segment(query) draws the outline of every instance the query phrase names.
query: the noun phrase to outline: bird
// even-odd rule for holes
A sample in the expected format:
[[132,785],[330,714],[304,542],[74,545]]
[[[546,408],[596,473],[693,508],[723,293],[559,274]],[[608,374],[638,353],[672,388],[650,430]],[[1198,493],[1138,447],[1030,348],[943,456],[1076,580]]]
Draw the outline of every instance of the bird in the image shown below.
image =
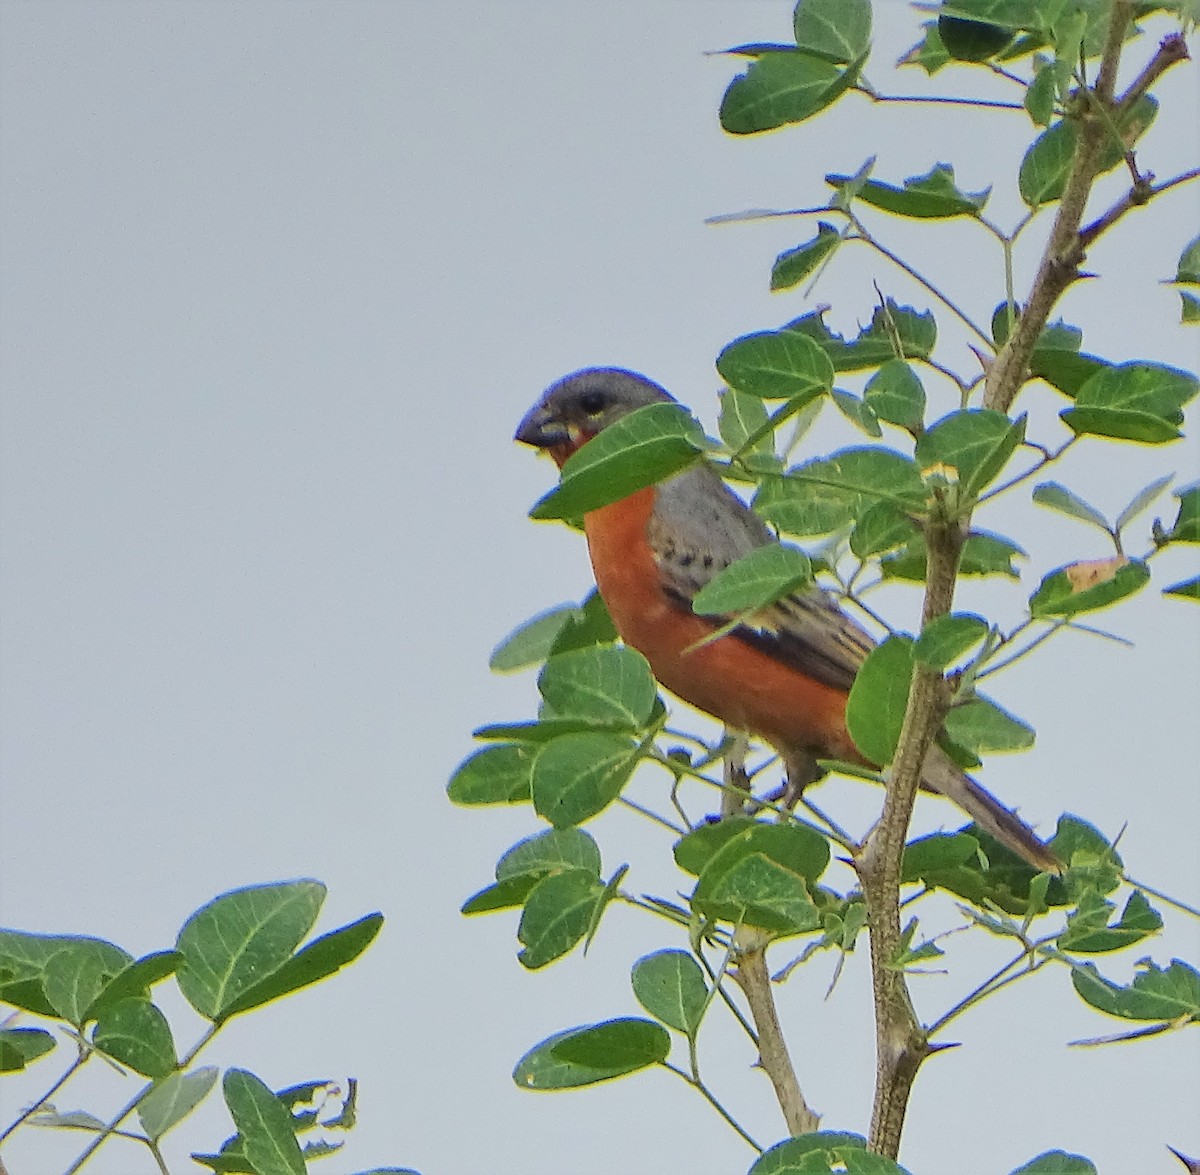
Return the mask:
[[[878,769],[861,754],[846,728],[845,713],[849,690],[876,640],[821,587],[808,585],[720,635],[713,635],[732,618],[696,615],[691,606],[696,593],[724,568],[759,548],[779,541],[769,527],[728,487],[712,464],[701,459],[673,476],[584,514],[583,525],[596,584],[622,642],[644,655],[660,685],[684,702],[772,746],[782,758],[792,799],[822,774],[816,759],[833,759]],[[600,432],[636,409],[656,403],[679,403],[664,388],[637,372],[618,367],[594,367],[570,373],[549,386],[519,424],[514,440],[548,453],[559,466]],[[987,833],[1039,871],[1061,872],[1061,863],[1031,828],[957,765],[936,743],[930,748],[922,770],[921,786],[953,801]]]

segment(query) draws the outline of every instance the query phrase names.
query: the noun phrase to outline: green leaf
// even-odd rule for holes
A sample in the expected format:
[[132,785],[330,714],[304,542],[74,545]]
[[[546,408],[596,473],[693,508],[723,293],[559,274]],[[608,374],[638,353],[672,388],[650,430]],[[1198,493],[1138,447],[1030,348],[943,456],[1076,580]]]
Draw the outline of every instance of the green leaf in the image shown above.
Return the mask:
[[733,389],[769,400],[788,399],[819,394],[831,388],[834,374],[831,362],[820,346],[805,336],[788,330],[759,332],[743,336],[727,345],[717,358],[716,367],[723,378]]
[[930,312],[917,312],[913,308],[901,306],[889,297],[875,309],[870,323],[851,341],[828,330],[823,321],[823,310],[813,311],[787,324],[782,330],[808,338],[820,346],[838,372],[874,368],[893,358],[927,358],[932,354],[937,336],[935,320]]
[[1195,376],[1185,371],[1153,363],[1133,362],[1105,368],[1087,380],[1079,390],[1074,407],[1061,412],[1061,417],[1075,433],[1113,437],[1148,443],[1160,443],[1176,439],[1182,435],[1178,427],[1183,421],[1182,407],[1196,396],[1200,386]]
[[1180,321],[1182,325],[1195,325],[1200,324],[1200,298],[1185,290],[1180,290],[1181,308]]
[[252,1073],[241,1069],[230,1069],[224,1074],[223,1091],[228,1108],[244,1144],[245,1153],[256,1175],[306,1175],[307,1167],[294,1131],[291,1115],[267,1086]]
[[384,923],[382,915],[376,912],[318,937],[286,961],[271,974],[252,986],[239,997],[228,1004],[224,1013],[226,1018],[277,999],[327,978],[359,957],[373,941]]
[[1011,422],[1003,413],[984,409],[957,411],[945,416],[919,437],[916,446],[916,459],[922,467],[946,466],[956,470],[960,497],[965,502],[972,502],[1000,473],[1025,437],[1025,416]]
[[294,950],[315,921],[325,898],[325,888],[319,881],[301,881],[240,888],[215,899],[193,914],[182,927],[176,946],[182,957],[176,980],[185,997],[201,1015],[216,1023],[223,1020],[240,997],[289,960]]
[[818,113],[838,96],[843,72],[837,65],[797,50],[770,52],[754,61],[746,72],[737,76],[728,86],[720,104],[719,117],[722,128],[730,134],[752,134],[803,121]]
[[546,744],[533,761],[531,793],[535,810],[559,830],[582,823],[602,811],[615,800],[631,776],[640,756],[640,747],[625,735],[595,732],[564,735]]
[[708,1001],[708,989],[702,969],[692,955],[682,950],[660,950],[638,960],[633,966],[631,980],[634,993],[639,1002],[648,1013],[668,1026],[690,1037],[695,1036]]
[[174,1069],[178,1063],[172,1034],[164,1014],[148,999],[129,997],[108,1007],[98,1019],[92,1039],[97,1048],[143,1075],[156,1080],[164,1077]]
[[579,869],[590,873],[594,878],[599,879],[602,863],[600,851],[594,839],[585,831],[578,828],[550,830],[525,838],[507,851],[497,863],[495,874],[498,881],[527,876],[539,877],[567,869]]
[[1106,607],[1137,592],[1149,581],[1150,571],[1144,562],[1116,557],[1111,559],[1078,562],[1056,570],[1046,575],[1030,599],[1030,612],[1033,617],[1069,616]]
[[89,1009],[89,1018],[103,1016],[105,1010],[121,1000],[131,997],[149,998],[151,987],[174,974],[181,960],[178,952],[171,950],[152,953],[131,963],[108,983]]
[[957,744],[966,748],[977,756],[989,753],[1022,751],[1030,748],[1035,742],[1035,732],[1032,728],[982,695],[978,695],[970,701],[952,708],[945,719],[945,733]]
[[914,648],[914,655],[917,661],[943,671],[980,644],[986,636],[990,626],[984,618],[976,614],[966,613],[954,613],[935,618],[924,626]]
[[703,431],[683,406],[672,403],[654,403],[637,409],[613,423],[581,447],[563,466],[560,484],[536,504],[529,514],[534,519],[572,519],[626,497],[677,473],[696,461],[705,444]]
[[1061,484],[1053,482],[1048,482],[1037,485],[1032,492],[1032,500],[1036,503],[1063,514],[1086,522],[1109,534],[1109,524],[1102,513]]
[[188,1073],[174,1072],[163,1079],[138,1103],[137,1112],[142,1128],[150,1139],[156,1142],[192,1112],[207,1096],[215,1084],[219,1074],[218,1066],[205,1066]]
[[0,1028],[0,1072],[16,1072],[24,1070],[30,1063],[53,1050],[55,1043],[52,1034],[40,1028],[5,1028]]
[[517,957],[524,967],[532,970],[545,966],[569,952],[591,929],[598,905],[605,892],[605,886],[588,870],[568,869],[549,874],[537,882],[526,899],[518,930],[518,939],[524,945]]
[[1045,1152],[1011,1173],[1011,1175],[1097,1175],[1096,1167],[1086,1157],[1056,1150]]
[[1189,543],[1200,543],[1200,483],[1196,483],[1176,491],[1176,496],[1179,501],[1178,513],[1169,535],[1170,542]]
[[853,741],[865,758],[875,764],[886,765],[893,759],[900,734],[913,672],[913,641],[909,637],[891,636],[869,653],[853,684],[846,707],[846,724]]
[[1200,1022],[1200,973],[1183,961],[1176,959],[1163,969],[1147,959],[1139,962],[1139,971],[1130,985],[1119,985],[1101,976],[1093,964],[1085,964],[1072,969],[1072,983],[1083,1000],[1104,1013],[1124,1019],[1139,1021],[1172,1021],[1184,1018],[1191,1022]]
[[912,459],[896,451],[877,447],[844,449],[826,458],[815,459],[789,470],[786,476],[788,481],[806,486],[815,485],[826,487],[843,497],[855,513],[881,499],[890,500],[902,507],[916,509],[925,506],[927,494],[919,469]]
[[[816,881],[829,863],[829,844],[813,830],[797,825],[784,826],[752,821],[747,825],[740,825],[722,841],[703,866],[691,900],[693,908],[708,917],[758,926],[782,933],[798,933],[817,928],[822,922],[806,885]],[[685,844],[697,833],[692,833],[676,846],[676,857],[695,855],[697,846]]]
[[473,733],[473,737],[482,740],[496,742],[514,742],[527,747],[537,747],[567,734],[584,732],[607,731],[613,733],[625,733],[629,730],[625,723],[607,723],[581,718],[544,718],[536,721],[494,724],[478,728]]
[[1179,258],[1175,280],[1176,282],[1194,285],[1200,285],[1200,236],[1196,236],[1184,249]]
[[[964,215],[975,216],[983,209],[991,188],[975,193],[964,192],[956,187],[953,165],[938,163],[926,174],[905,179],[901,188],[876,180],[868,180],[859,191],[858,198],[872,206],[899,216],[920,219],[940,219]],[[824,180],[836,189],[841,189],[851,177],[840,175],[827,175]]]
[[[1031,209],[1060,199],[1071,170],[1078,139],[1077,128],[1073,122],[1063,119],[1053,124],[1037,138],[1027,151],[1020,166],[1018,184],[1021,196]],[[1153,121],[1157,111],[1157,101],[1145,94],[1124,117],[1120,125],[1121,143],[1110,139],[1101,151],[1098,174],[1103,174],[1119,164],[1124,158],[1124,148],[1134,143]]]
[[915,65],[923,69],[928,76],[932,76],[947,65],[952,59],[941,38],[937,20],[923,22],[921,26],[924,31],[923,39],[911,47],[898,61],[898,65]]
[[1115,527],[1118,532],[1122,532],[1132,521],[1146,510],[1161,494],[1173,479],[1174,474],[1169,474],[1150,483],[1137,493],[1134,497],[1118,516]]
[[597,590],[593,589],[578,607],[571,612],[549,651],[550,657],[579,649],[614,643],[617,639],[617,633],[603,599]]
[[794,11],[794,30],[797,47],[801,50],[834,63],[844,65],[856,61],[868,51],[870,45],[871,25],[871,11],[870,0],[800,0]]
[[850,1175],[908,1175],[907,1171],[889,1158],[867,1152],[866,1141],[861,1136],[841,1132],[824,1131],[790,1138],[773,1146],[761,1154],[749,1170],[748,1175],[826,1175],[830,1172],[846,1171]]
[[1190,580],[1182,581],[1163,589],[1163,594],[1200,601],[1200,576]]
[[883,363],[867,384],[864,394],[865,401],[879,418],[902,427],[915,434],[922,429],[926,399],[923,387],[917,375],[904,360],[890,359]]
[[540,879],[538,875],[523,875],[497,882],[484,888],[467,899],[460,908],[460,913],[466,916],[495,912],[519,907],[523,905],[529,894]]
[[849,540],[851,551],[862,560],[905,546],[919,534],[916,524],[906,513],[890,501],[881,501],[869,507],[858,516]]
[[1134,890],[1118,920],[1110,922],[1108,917],[1114,907],[1094,891],[1085,892],[1074,912],[1069,916],[1066,928],[1058,940],[1059,949],[1076,953],[1101,953],[1124,949],[1161,930],[1162,918],[1140,891]]
[[670,1036],[660,1024],[638,1018],[622,1018],[568,1030],[553,1035],[530,1050],[518,1063],[513,1073],[513,1080],[520,1088],[532,1090],[551,1090],[577,1088],[620,1077],[662,1062],[670,1053]]
[[[720,407],[718,426],[720,437],[733,451],[741,453],[743,461],[759,459],[769,463],[777,463],[774,452],[774,430],[766,431],[769,417],[762,398],[727,387],[719,393]],[[760,438],[752,445],[747,446],[750,438],[756,436]]]
[[778,255],[772,269],[770,287],[772,291],[789,289],[799,284],[820,266],[835,250],[842,240],[842,235],[832,226],[824,222],[818,222],[817,237]]
[[78,1028],[94,1016],[90,1012],[93,1004],[112,980],[134,962],[131,955],[110,943],[98,939],[79,937],[64,937],[59,940],[62,945],[45,959],[41,977],[42,988],[55,1013]]
[[1001,27],[973,20],[962,19],[949,15],[943,14],[938,17],[938,29],[942,43],[952,58],[959,61],[980,62],[993,57],[1009,45],[1013,38],[1012,31]]
[[807,555],[799,549],[781,544],[770,544],[756,549],[722,570],[697,593],[692,602],[693,611],[699,615],[718,616],[731,615],[758,610],[790,594],[812,582],[812,568]]
[[[1064,814],[1059,820],[1056,833],[1049,846],[1059,859],[1068,864],[1068,872],[1064,882],[1055,881],[1051,888],[1061,890],[1065,884],[1075,896],[1088,889],[1109,893],[1116,889],[1122,880],[1123,863],[1114,848],[1095,827],[1075,816]],[[1066,904],[1055,897],[1051,904]]]
[[[960,576],[1001,574],[1015,579],[1020,577],[1013,564],[1014,558],[1026,554],[1019,546],[1003,536],[981,531],[973,531],[964,543],[959,570]],[[924,582],[926,567],[926,552],[923,538],[918,535],[903,550],[882,559],[881,570],[885,578]]]
[[530,785],[533,756],[528,747],[511,744],[483,748],[470,756],[458,767],[447,786],[448,797],[454,803],[462,805],[476,805],[526,802],[530,800]]
[[1053,118],[1056,100],[1058,95],[1058,81],[1054,67],[1047,63],[1037,71],[1032,81],[1028,84],[1023,104],[1033,123],[1038,126],[1045,127],[1049,126]]
[[835,405],[845,418],[862,432],[871,437],[878,438],[883,435],[874,411],[866,402],[849,392],[836,387],[831,390],[831,396]]
[[538,677],[538,690],[557,718],[579,719],[633,729],[639,728],[649,720],[657,697],[657,686],[645,657],[627,646],[598,646],[568,652],[551,658]]
[[488,662],[489,668],[496,672],[512,672],[544,661],[548,656],[558,636],[570,618],[578,609],[572,605],[562,605],[543,612],[523,623],[494,648]]

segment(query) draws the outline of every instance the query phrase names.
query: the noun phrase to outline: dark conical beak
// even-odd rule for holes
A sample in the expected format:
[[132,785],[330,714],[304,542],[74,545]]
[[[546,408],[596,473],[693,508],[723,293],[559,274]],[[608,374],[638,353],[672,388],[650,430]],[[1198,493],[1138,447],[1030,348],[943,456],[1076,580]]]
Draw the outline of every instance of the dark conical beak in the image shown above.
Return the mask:
[[522,420],[515,434],[515,440],[536,448],[549,449],[571,443],[570,433],[566,425],[553,414],[552,410],[539,403]]

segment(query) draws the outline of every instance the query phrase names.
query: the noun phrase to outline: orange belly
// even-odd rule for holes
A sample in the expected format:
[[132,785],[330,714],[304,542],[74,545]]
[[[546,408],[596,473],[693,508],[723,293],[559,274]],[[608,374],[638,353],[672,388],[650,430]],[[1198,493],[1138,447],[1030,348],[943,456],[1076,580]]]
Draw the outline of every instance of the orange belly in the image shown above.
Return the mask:
[[585,529],[597,585],[622,640],[645,656],[659,682],[674,695],[732,727],[756,734],[786,754],[790,751],[810,751],[826,757],[863,762],[844,726],[847,694],[812,679],[731,634],[697,648],[691,647],[715,630],[714,624],[684,609],[666,593],[645,531],[655,503],[653,487],[586,515]]

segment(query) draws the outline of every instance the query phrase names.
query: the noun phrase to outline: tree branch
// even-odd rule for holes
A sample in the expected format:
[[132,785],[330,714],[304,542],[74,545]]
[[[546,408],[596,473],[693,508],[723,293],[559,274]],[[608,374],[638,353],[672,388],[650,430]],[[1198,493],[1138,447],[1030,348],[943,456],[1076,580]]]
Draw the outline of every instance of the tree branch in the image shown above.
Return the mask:
[[1056,302],[1079,275],[1085,246],[1079,232],[1087,201],[1097,174],[1111,114],[1127,111],[1156,79],[1172,65],[1187,58],[1186,42],[1178,33],[1164,39],[1155,56],[1121,98],[1114,102],[1110,96],[1130,11],[1128,0],[1118,0],[1114,7],[1093,103],[1100,103],[1100,110],[1086,109],[1077,120],[1078,135],[1071,171],[1061,196],[1055,222],[1037,274],[1017,324],[988,374],[983,406],[1007,413],[1026,377],[1031,353]]
[[757,1030],[760,1064],[770,1079],[790,1134],[794,1136],[819,1130],[820,1118],[807,1104],[801,1091],[782,1031],[776,1010],[773,992],[765,958],[768,936],[759,930],[743,927],[736,932],[739,951],[737,968],[733,975],[745,994]]
[[[911,1090],[921,1063],[932,1051],[911,1002],[904,971],[895,965],[902,946],[899,894],[901,862],[908,828],[925,758],[949,706],[949,688],[941,672],[920,663],[916,665],[897,752],[886,791],[882,815],[856,865],[867,905],[876,1025],[876,1082],[869,1141],[870,1150],[896,1158]],[[950,612],[966,528],[955,520],[933,519],[927,529],[927,571],[923,623]]]

